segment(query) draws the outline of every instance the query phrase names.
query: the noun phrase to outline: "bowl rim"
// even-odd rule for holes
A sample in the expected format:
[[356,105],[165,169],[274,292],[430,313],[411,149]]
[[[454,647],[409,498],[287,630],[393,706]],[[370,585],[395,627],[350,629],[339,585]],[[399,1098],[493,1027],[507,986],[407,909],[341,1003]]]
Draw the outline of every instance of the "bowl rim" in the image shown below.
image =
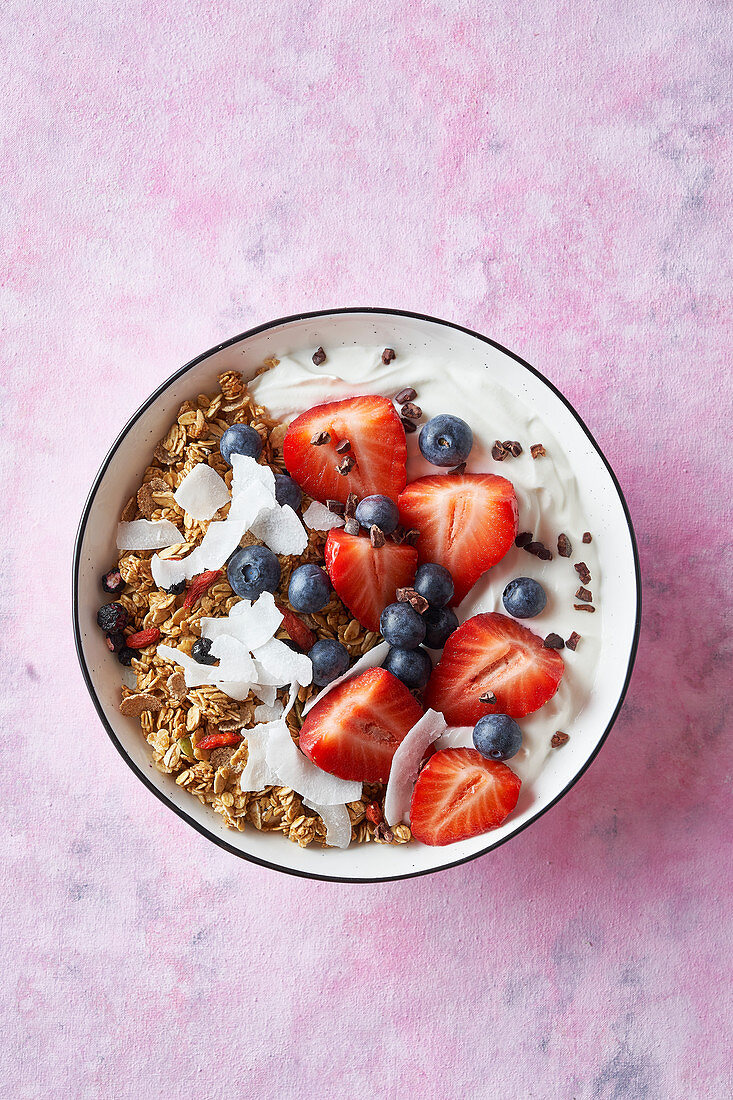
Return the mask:
[[[638,546],[627,501],[616,474],[584,420],[570,402],[544,374],[521,357],[493,339],[459,324],[427,314],[400,309],[353,306],[303,312],[278,318],[253,327],[210,348],[186,363],[165,379],[131,415],[112,443],[95,477],[84,504],[74,544],[72,566],[72,615],[75,646],[84,681],[103,726],[117,751],[136,776],[160,801],[200,834],[223,849],[245,861],[285,874],[318,881],[346,883],[378,883],[395,882],[436,873],[463,865],[497,849],[518,835],[546,814],[574,787],[596,758],[616,721],[629,687],[639,645],[642,603],[641,574]],[[98,490],[117,449],[132,427],[169,386],[193,368],[220,351],[262,332],[298,321],[348,314],[378,314],[424,321],[461,332],[485,343],[508,356],[542,381],[572,414],[605,466],[620,500],[627,524],[633,554],[636,590],[635,624],[625,678],[614,710],[592,753],[571,780],[549,803],[507,836],[481,850],[458,859],[420,870],[385,876],[349,877],[317,873],[284,866],[243,851],[216,835],[178,806],[162,791],[158,789],[128,755],[104,713],[84,655],[79,610],[79,580],[82,546],[90,513]]]

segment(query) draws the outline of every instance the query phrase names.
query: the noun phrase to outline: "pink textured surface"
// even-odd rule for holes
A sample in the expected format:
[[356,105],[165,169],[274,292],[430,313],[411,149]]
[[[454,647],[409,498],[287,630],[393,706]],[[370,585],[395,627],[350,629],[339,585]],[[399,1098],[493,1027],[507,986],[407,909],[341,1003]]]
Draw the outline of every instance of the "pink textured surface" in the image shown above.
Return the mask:
[[[3,1094],[15,1097],[221,1097],[347,1096],[651,1098],[728,1097],[729,942],[723,920],[730,887],[726,830],[726,617],[729,457],[724,448],[724,314],[728,303],[724,105],[730,35],[723,3],[532,0],[530,4],[298,3],[288,0],[115,4],[8,0],[2,11],[3,266],[3,501],[14,535],[2,547],[3,674],[2,1068]],[[435,313],[486,332],[536,364],[573,400],[613,464],[628,496],[641,547],[647,604],[637,670],[620,721],[591,771],[556,809],[510,844],[464,868],[398,885],[351,887],[294,880],[238,862],[184,826],[137,782],[108,743],[81,681],[70,637],[68,593],[71,546],[84,496],[109,441],[149,391],[183,361],[219,340],[276,315],[343,304],[388,305]]]

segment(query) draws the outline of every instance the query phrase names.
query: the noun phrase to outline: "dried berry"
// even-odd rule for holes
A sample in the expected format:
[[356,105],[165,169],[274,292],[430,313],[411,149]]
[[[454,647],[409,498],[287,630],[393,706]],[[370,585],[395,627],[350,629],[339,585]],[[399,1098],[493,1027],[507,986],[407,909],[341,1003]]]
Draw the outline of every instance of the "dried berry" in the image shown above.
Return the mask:
[[120,632],[113,633],[107,633],[105,636],[106,645],[111,652],[118,652],[123,647],[125,642],[124,635]]
[[128,648],[136,650],[142,649],[158,641],[161,636],[161,631],[157,626],[148,628],[130,635],[126,640],[126,644]]
[[366,805],[365,812],[366,818],[371,822],[376,825],[380,824],[383,819],[382,811],[379,805],[375,802],[371,802]]
[[118,568],[108,571],[101,579],[101,586],[105,593],[115,595],[121,593],[125,586],[125,583]]
[[207,751],[224,746],[236,745],[242,740],[241,735],[233,731],[224,732],[218,731],[206,735],[196,746],[199,751]]
[[118,660],[122,665],[131,666],[132,660],[136,657],[136,653],[128,647],[124,646],[117,653]]
[[164,589],[165,592],[172,595],[180,595],[185,589],[186,584],[185,579]]
[[184,609],[191,609],[208,589],[222,574],[222,569],[205,572],[193,578],[192,582],[183,604]]
[[107,633],[113,633],[121,631],[127,626],[128,620],[128,614],[125,608],[119,603],[113,602],[104,605],[100,607],[97,613],[96,620],[99,627]]

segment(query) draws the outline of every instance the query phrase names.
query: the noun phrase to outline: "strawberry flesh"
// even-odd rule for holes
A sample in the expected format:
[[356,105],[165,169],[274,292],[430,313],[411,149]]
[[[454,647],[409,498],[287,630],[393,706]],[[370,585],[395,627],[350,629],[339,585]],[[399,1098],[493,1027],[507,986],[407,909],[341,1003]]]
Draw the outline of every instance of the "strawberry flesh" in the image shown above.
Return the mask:
[[522,782],[505,763],[484,759],[475,749],[447,749],[436,752],[420,772],[413,791],[410,815],[410,825],[414,837],[427,845],[440,846],[474,837],[499,826],[516,806]]
[[329,531],[324,551],[325,565],[336,593],[355,618],[368,630],[379,632],[380,616],[385,607],[396,600],[396,589],[411,586],[417,568],[418,552],[413,546],[386,541],[381,547],[374,547],[368,537],[347,534],[344,530],[334,528]]
[[408,484],[398,500],[402,526],[419,530],[418,549],[420,563],[433,562],[443,565],[452,575],[454,586],[453,605],[459,604],[480,576],[499,561],[511,547],[517,533],[518,515],[516,495],[512,484],[505,478],[491,474],[450,474],[446,475],[429,475]]
[[[555,694],[564,671],[564,663],[558,652],[544,647],[543,640],[526,627],[505,615],[493,612],[475,616],[464,623],[448,638],[441,659],[434,669],[425,694],[425,705],[442,712],[449,725],[474,725],[482,715],[500,713],[519,718],[536,711]],[[479,697],[486,692],[494,692],[496,704],[482,703]]]
[[312,708],[305,720],[300,733],[299,743],[302,751],[318,767],[340,778],[368,782],[384,782],[388,780],[393,756],[400,743],[422,715],[422,709],[406,687],[384,668],[373,668],[337,686]]
[[[283,454],[288,473],[309,496],[323,503],[330,499],[345,503],[351,491],[360,499],[371,494],[381,494],[396,500],[406,483],[406,445],[404,428],[391,401],[380,396],[362,396],[317,406],[300,415],[289,425],[283,444]],[[356,463],[343,475],[337,470],[349,455]],[[328,440],[317,445],[310,441],[324,437],[327,432]],[[336,450],[348,440],[349,450]]]

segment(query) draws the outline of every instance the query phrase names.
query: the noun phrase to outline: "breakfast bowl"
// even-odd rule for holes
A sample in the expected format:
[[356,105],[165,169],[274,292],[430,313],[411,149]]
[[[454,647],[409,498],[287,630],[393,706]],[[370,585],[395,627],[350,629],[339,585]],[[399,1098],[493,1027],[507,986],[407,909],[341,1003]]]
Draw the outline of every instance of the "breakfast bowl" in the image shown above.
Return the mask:
[[[619,483],[584,422],[564,396],[532,366],[485,336],[436,318],[389,309],[355,308],[302,314],[263,324],[201,354],[164,381],[127,422],[104,460],[90,490],[79,525],[73,560],[73,624],[82,674],[106,733],[125,762],[152,793],[205,837],[242,859],[290,874],[332,881],[373,882],[407,878],[455,866],[491,851],[539,819],[569,791],[599,752],[620,710],[631,676],[639,637],[641,600],[638,554],[631,520]],[[542,471],[553,471],[555,493],[575,525],[571,535],[592,565],[595,615],[574,614],[571,588],[583,580],[584,564],[554,562],[567,570],[561,593],[551,593],[548,611],[557,610],[567,633],[577,620],[592,623],[579,669],[571,710],[554,703],[546,715],[539,764],[526,771],[517,807],[497,829],[445,845],[366,843],[340,848],[291,844],[280,833],[228,828],[223,819],[155,766],[138,720],[119,713],[123,669],[94,621],[100,604],[100,578],[116,559],[115,533],[122,509],[140,485],[156,444],[166,435],[182,403],[217,388],[217,379],[224,371],[240,371],[245,381],[254,380],[266,361],[281,360],[309,365],[315,349],[327,349],[322,372],[294,373],[295,385],[262,382],[257,398],[286,419],[323,400],[325,378],[334,397],[370,392],[368,381],[351,372],[330,380],[328,355],[348,365],[355,349],[395,349],[394,363],[377,378],[387,396],[398,380],[411,387],[421,376],[432,414],[459,410],[484,426],[486,456],[491,454],[493,430],[513,424],[522,429],[524,449],[521,459],[500,447],[494,458],[507,458],[506,477],[521,468],[524,479],[540,483],[534,497],[543,500]],[[499,608],[500,598],[487,582],[472,597],[471,614]],[[513,567],[538,565],[518,542]],[[550,529],[535,516],[541,535],[549,546]],[[567,589],[569,613],[559,607]],[[520,532],[524,529],[520,494]],[[571,729],[555,730],[560,721]]]

